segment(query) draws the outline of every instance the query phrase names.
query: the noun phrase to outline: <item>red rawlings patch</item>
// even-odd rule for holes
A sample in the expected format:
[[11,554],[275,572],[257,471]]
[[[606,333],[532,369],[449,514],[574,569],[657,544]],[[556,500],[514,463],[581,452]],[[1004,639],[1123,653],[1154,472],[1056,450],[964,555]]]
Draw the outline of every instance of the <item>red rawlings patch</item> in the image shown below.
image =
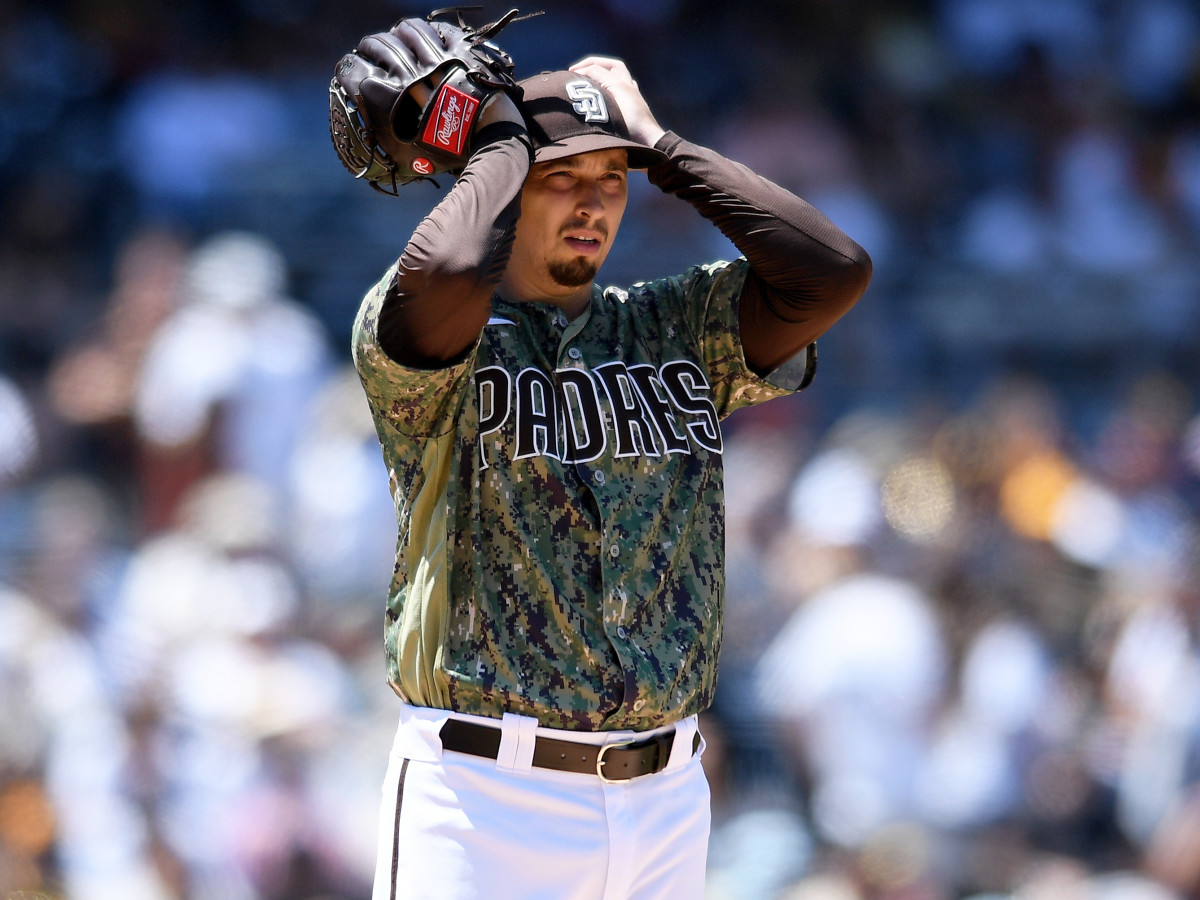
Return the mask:
[[412,160],[411,167],[414,171],[420,174],[427,175],[433,173],[433,165],[429,160],[423,157],[417,157]]
[[444,83],[438,93],[421,138],[422,144],[457,155],[462,154],[480,103],[463,92]]

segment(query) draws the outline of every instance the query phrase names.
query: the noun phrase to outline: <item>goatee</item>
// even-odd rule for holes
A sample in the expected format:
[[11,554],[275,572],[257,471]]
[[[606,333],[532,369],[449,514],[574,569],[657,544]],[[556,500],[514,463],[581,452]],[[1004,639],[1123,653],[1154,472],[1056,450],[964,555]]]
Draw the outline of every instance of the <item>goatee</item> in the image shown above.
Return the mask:
[[557,261],[549,263],[549,274],[553,281],[560,286],[574,288],[586,285],[594,281],[599,268],[583,257],[578,257],[568,262]]

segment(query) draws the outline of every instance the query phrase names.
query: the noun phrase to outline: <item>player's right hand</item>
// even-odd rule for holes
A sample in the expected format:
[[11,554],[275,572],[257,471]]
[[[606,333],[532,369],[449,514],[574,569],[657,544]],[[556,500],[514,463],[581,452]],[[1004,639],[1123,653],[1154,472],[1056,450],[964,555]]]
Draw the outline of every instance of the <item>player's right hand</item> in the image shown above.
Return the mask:
[[571,65],[569,69],[590,79],[609,92],[617,103],[631,138],[652,148],[666,131],[658,122],[624,62],[616,58],[600,56],[589,56]]

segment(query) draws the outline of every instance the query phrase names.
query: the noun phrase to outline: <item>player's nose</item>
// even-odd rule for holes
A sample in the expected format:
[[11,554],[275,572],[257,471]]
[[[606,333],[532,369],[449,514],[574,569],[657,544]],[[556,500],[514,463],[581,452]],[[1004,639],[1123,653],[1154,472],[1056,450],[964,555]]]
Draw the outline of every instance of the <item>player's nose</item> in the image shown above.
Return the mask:
[[576,198],[576,212],[590,219],[594,219],[603,215],[605,210],[605,198],[598,184],[590,184],[585,182],[579,186]]

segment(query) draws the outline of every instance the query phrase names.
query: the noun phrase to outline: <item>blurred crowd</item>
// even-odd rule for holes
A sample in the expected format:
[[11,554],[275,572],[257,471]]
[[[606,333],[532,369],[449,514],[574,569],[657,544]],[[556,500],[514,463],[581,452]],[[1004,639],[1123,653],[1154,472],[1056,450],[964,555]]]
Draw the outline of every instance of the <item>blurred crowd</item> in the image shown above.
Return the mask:
[[[732,416],[727,441],[729,591],[720,688],[703,724],[715,803],[708,900],[1179,900],[1200,897],[1200,200],[1200,12],[1190,0],[795,0],[739,5],[696,0],[553,2],[501,34],[521,77],[598,51],[626,58],[664,125],[723,152],[807,197],[872,252],[877,277],[859,306],[821,342],[821,369],[809,392]],[[398,200],[377,196],[342,170],[327,138],[326,87],[333,63],[363,35],[425,8],[325,0],[115,0],[111,3],[14,1],[0,8],[0,894],[64,900],[364,900],[370,893],[379,792],[396,709],[382,669],[383,598],[393,562],[394,516],[373,428],[348,356],[356,304],[445,186],[410,185]],[[618,283],[665,274],[732,252],[715,228],[638,181],[605,280]]]

